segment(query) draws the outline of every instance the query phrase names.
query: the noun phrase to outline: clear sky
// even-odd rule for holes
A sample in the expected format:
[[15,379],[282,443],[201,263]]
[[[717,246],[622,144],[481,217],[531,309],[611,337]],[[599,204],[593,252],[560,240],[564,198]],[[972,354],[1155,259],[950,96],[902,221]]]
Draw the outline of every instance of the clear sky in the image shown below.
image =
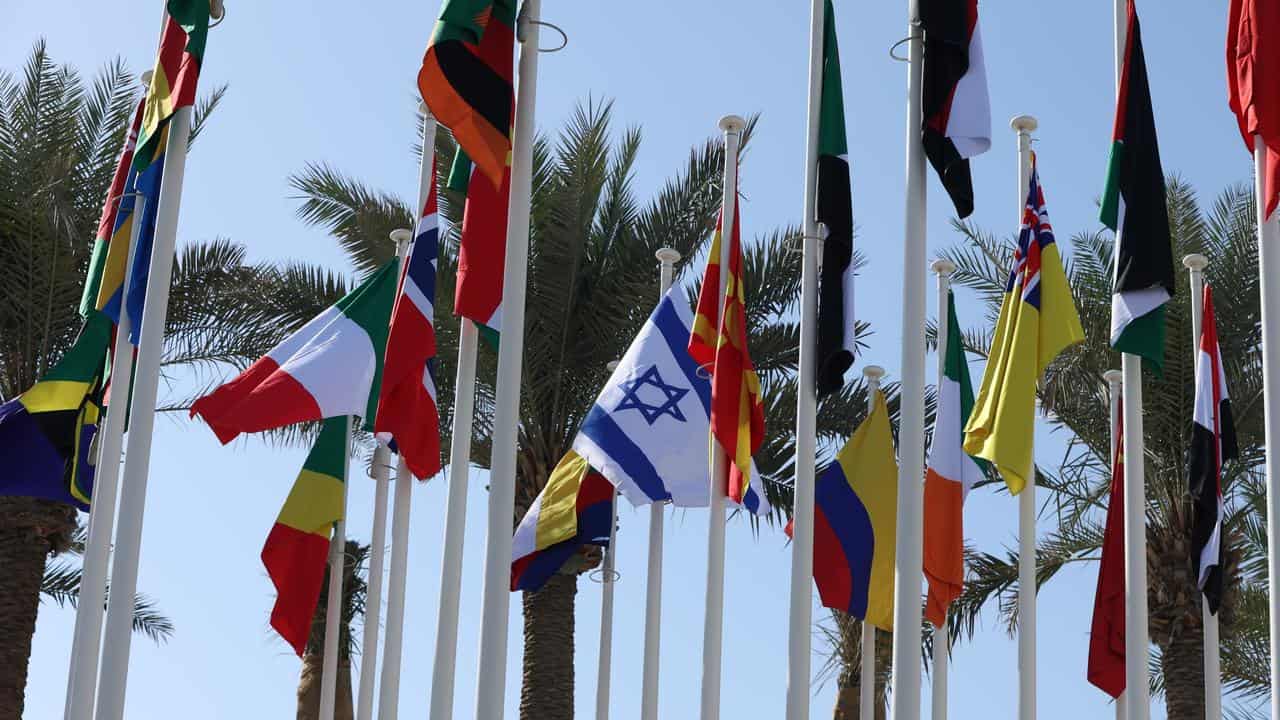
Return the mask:
[[[210,35],[203,82],[231,88],[188,162],[179,242],[227,236],[248,246],[252,259],[302,258],[350,271],[332,240],[298,222],[286,177],[318,160],[407,198],[415,193],[414,81],[439,1],[270,3],[228,0],[228,19]],[[569,47],[541,59],[538,127],[553,132],[580,99],[613,97],[617,123],[645,129],[635,186],[643,197],[655,191],[726,113],[763,114],[742,172],[744,236],[799,221],[802,197],[808,2],[772,0],[653,0],[641,3],[545,1],[544,18],[567,31]],[[252,439],[222,449],[207,430],[176,417],[158,422],[139,584],[177,624],[176,636],[163,647],[135,638],[128,702],[129,718],[288,717],[293,711],[299,662],[266,625],[273,593],[257,554],[302,460],[303,450],[279,450]],[[1112,7],[1110,0],[1065,2],[986,1],[981,8],[994,117],[994,148],[974,163],[978,225],[1005,235],[1016,229],[1016,144],[1007,119],[1022,112],[1037,115],[1041,177],[1059,240],[1094,227],[1114,113]],[[905,34],[906,3],[836,0],[859,247],[869,259],[857,290],[859,313],[876,331],[865,361],[883,364],[893,377],[899,364],[906,66],[890,59],[887,48]],[[1251,166],[1226,105],[1223,52],[1227,4],[1180,0],[1142,0],[1144,36],[1165,169],[1187,177],[1209,201],[1227,184],[1249,179]],[[779,530],[765,529],[757,539],[737,520],[729,530],[723,717],[775,719],[783,715],[789,551]],[[8,0],[0,33],[0,68],[15,72],[38,37],[46,37],[52,57],[90,72],[118,54],[137,72],[151,66],[161,3],[66,3]],[[1044,720],[1111,717],[1104,696],[1084,680],[1095,564],[1065,569],[1040,595],[1039,711]],[[661,698],[663,718],[696,717],[705,565],[705,514],[676,512],[667,525]],[[426,713],[435,631],[446,481],[438,477],[415,490],[401,711],[406,718]],[[622,504],[612,716],[638,716],[647,517]],[[1016,645],[990,613],[975,640],[956,648],[951,684],[952,717],[1013,717],[1016,711]],[[473,472],[468,519],[455,709],[459,718],[473,713],[486,477]],[[28,689],[28,718],[56,718],[62,709],[73,612],[46,605],[40,615]],[[589,718],[594,708],[600,586],[585,579],[578,586],[576,710]],[[1017,512],[1009,496],[986,489],[969,497],[968,539],[985,550],[1014,544]],[[954,211],[930,174],[929,254],[959,241],[947,223]],[[511,718],[519,695],[520,600],[512,596],[507,698]],[[373,487],[358,480],[352,484],[349,529],[367,540]],[[1040,463],[1057,463],[1065,443],[1041,427]],[[814,717],[830,712],[835,687],[814,684]],[[960,296],[964,324],[981,319],[973,298]],[[910,282],[925,282],[925,268],[911,268]],[[815,669],[826,648],[815,638]]]

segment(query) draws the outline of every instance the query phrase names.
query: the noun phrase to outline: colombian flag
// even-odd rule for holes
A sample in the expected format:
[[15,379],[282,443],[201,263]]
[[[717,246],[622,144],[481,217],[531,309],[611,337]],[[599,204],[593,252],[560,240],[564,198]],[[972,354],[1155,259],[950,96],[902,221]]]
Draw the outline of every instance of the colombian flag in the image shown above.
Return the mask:
[[513,540],[511,590],[538,591],[584,545],[607,546],[612,531],[614,487],[605,477],[589,467],[587,461],[571,450],[556,467],[544,488],[517,527]]

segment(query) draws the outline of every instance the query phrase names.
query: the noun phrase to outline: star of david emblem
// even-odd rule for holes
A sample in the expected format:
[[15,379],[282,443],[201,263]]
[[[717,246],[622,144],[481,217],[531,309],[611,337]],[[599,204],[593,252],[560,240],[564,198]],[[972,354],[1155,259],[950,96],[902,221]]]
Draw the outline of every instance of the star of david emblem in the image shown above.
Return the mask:
[[683,388],[665,383],[655,365],[629,380],[622,382],[623,398],[615,408],[615,412],[634,409],[640,412],[650,427],[662,416],[669,415],[679,422],[686,422],[686,418],[679,407],[680,400],[689,392],[689,388]]

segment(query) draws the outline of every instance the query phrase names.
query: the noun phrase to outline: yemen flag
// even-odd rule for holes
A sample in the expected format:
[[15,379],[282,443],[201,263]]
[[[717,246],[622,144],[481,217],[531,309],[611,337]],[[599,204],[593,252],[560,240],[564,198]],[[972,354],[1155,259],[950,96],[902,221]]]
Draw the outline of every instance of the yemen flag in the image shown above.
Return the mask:
[[1238,448],[1217,335],[1211,285],[1205,284],[1203,292],[1203,308],[1196,369],[1196,384],[1189,478],[1193,507],[1191,560],[1196,573],[1197,585],[1204,594],[1211,612],[1216,614],[1221,604],[1223,555],[1222,526],[1225,513],[1222,489],[1222,466],[1224,461],[1238,457]]
[[261,559],[277,591],[277,598],[271,614],[271,625],[295,650],[299,657],[303,655],[320,595],[330,546],[333,525],[344,517],[347,464],[348,417],[336,417],[326,420],[268,536],[261,553]]
[[943,376],[939,378],[938,399],[934,435],[925,482],[923,502],[924,513],[923,568],[929,585],[925,616],[938,628],[944,623],[950,603],[962,594],[964,573],[963,552],[963,504],[968,493],[984,475],[986,463],[969,456],[963,450],[964,429],[974,406],[974,395],[954,301],[954,294],[948,292],[947,344],[945,348]]
[[837,391],[844,385],[844,373],[853,364],[855,347],[854,308],[854,275],[852,263],[853,229],[850,176],[839,57],[832,0],[825,0],[822,81],[819,116],[819,141],[817,166],[817,220],[825,227],[819,295],[817,339],[817,392],[821,395]]
[[1123,412],[1118,412],[1115,430],[1115,451],[1113,459],[1109,501],[1100,559],[1090,638],[1087,672],[1088,681],[1114,698],[1119,698],[1125,690],[1125,589],[1124,540],[1124,489]]
[[1280,95],[1276,91],[1280,77],[1280,5],[1272,0],[1230,0],[1226,58],[1230,107],[1235,114],[1246,146],[1252,155],[1255,148],[1254,135],[1260,135],[1266,148],[1265,166],[1257,169],[1264,181],[1265,215],[1270,218],[1280,201]]
[[165,124],[179,108],[193,105],[209,28],[209,0],[167,0],[167,15],[154,70],[147,93],[142,126],[137,145],[143,150],[135,155],[135,169],[142,171],[153,157],[153,146],[165,129]]
[[92,490],[95,434],[101,408],[101,393],[106,355],[112,328],[110,320],[94,312],[87,319],[76,341],[55,366],[27,391],[0,406],[0,462],[6,470],[0,476],[0,495],[42,498],[72,504],[86,511]]
[[964,452],[995,464],[1013,495],[1020,493],[1033,472],[1033,441],[1036,387],[1046,367],[1067,347],[1083,342],[1084,336],[1048,217],[1033,155],[1030,186],[1013,263],[978,397],[965,429]]
[[761,386],[750,357],[747,343],[744,280],[737,205],[728,250],[728,270],[723,304],[714,316],[710,314],[717,306],[719,298],[722,225],[718,223],[700,292],[694,326],[689,339],[688,351],[700,366],[711,369],[711,399],[710,432],[727,454],[731,464],[726,487],[728,496],[734,503],[745,503],[753,468],[752,457],[762,444],[765,430]]
[[514,0],[445,0],[428,46],[418,78],[420,93],[433,115],[452,131],[459,144],[495,187],[500,186],[511,148],[511,133],[513,113],[513,67],[516,9]]
[[920,0],[920,22],[924,32],[923,103],[923,146],[927,156],[952,200],[960,218],[970,216],[974,208],[974,194],[969,159],[987,151],[991,144],[990,104],[982,44],[979,30],[977,0]]
[[235,378],[193,404],[190,415],[200,415],[225,445],[242,433],[269,430],[296,423],[350,415],[362,416],[371,430],[376,410],[391,312],[396,295],[397,260],[393,259],[341,300],[302,327]]
[[1174,268],[1164,178],[1160,159],[1139,23],[1133,0],[1129,0],[1127,39],[1116,111],[1113,139],[1100,220],[1115,232],[1116,242],[1110,346],[1121,352],[1139,355],[1157,374],[1163,370],[1166,304],[1174,294]]
[[456,315],[467,318],[476,323],[485,339],[495,347],[500,334],[508,206],[510,190],[510,155],[503,170],[501,185],[497,187],[473,164],[463,151],[459,148],[450,172],[448,187],[466,195],[459,247],[454,309]]
[[141,127],[145,103],[145,97],[138,102],[104,205],[98,226],[80,309],[81,316],[104,309],[99,297],[104,294],[109,297],[123,284],[123,276],[129,248],[132,215],[135,202],[133,193],[135,173],[131,171],[138,133]]
[[608,547],[613,519],[613,504],[615,489],[608,479],[590,467],[586,460],[571,450],[556,467],[547,483],[517,527],[513,538],[511,590],[537,592],[575,554],[586,545]]

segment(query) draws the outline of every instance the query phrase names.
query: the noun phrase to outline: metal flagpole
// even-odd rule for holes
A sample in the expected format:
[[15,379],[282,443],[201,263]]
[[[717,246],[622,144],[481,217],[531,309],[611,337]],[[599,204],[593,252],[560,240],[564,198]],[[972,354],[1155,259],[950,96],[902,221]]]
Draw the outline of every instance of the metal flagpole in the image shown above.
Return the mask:
[[[612,495],[611,506],[611,523],[608,547],[605,551],[601,570],[602,594],[596,701],[596,720],[608,720],[609,712],[612,647],[614,594],[617,575],[615,568],[617,540],[616,532],[618,519],[617,512],[618,493],[615,489]],[[607,363],[607,369],[611,374],[619,365],[618,359]]]
[[380,442],[375,450],[372,462],[372,478],[375,489],[374,509],[370,545],[370,564],[368,574],[361,656],[362,664],[360,670],[356,720],[371,720],[376,676],[382,595],[389,479],[390,450]]
[[[876,628],[865,621],[861,622],[860,639],[860,693],[859,700],[860,718],[875,718],[876,652]],[[885,371],[881,366],[869,365],[864,368],[863,373],[867,382],[867,411],[869,415],[874,409],[874,399]]]
[[[945,380],[946,353],[949,341],[949,301],[950,277],[957,267],[951,260],[939,259],[934,261],[931,267],[937,276],[937,386],[940,390]],[[933,668],[931,702],[932,710],[930,720],[946,720],[947,714],[948,687],[949,639],[948,627],[945,617],[943,625],[935,630],[933,637],[932,652]]]
[[[395,720],[398,714],[399,690],[403,640],[403,626],[408,564],[408,551],[413,479],[401,455],[398,463],[395,484],[391,532],[392,538],[388,592],[386,636],[379,692],[378,720]],[[423,148],[417,197],[417,211],[420,215],[426,203],[434,177],[434,152],[437,122],[423,103],[418,107],[423,116]],[[399,229],[391,232],[391,238],[396,244],[396,252],[402,264],[414,238],[412,230]]]
[[[1144,477],[1145,442],[1143,433],[1141,357],[1125,352],[1122,356],[1124,453],[1130,461],[1124,464],[1126,604],[1126,715],[1129,720],[1147,720],[1149,712],[1148,659],[1148,637],[1145,510],[1146,504]],[[1114,0],[1116,89],[1118,95],[1127,35],[1127,6],[1125,0]]]
[[[1123,373],[1119,370],[1113,369],[1105,372],[1103,376],[1108,385],[1109,415],[1110,463],[1115,459],[1117,441],[1116,428],[1120,418],[1120,414]],[[1114,701],[1115,720],[1125,720],[1125,695],[1123,694]]]
[[[145,197],[136,193],[124,278],[121,288],[121,308],[111,366],[111,402],[107,407],[101,430],[80,588],[77,606],[65,715],[65,720],[92,720],[102,636],[108,566],[117,505],[123,436],[133,369],[133,347],[129,340],[131,324],[126,310],[127,292],[132,274],[132,254],[142,227]],[[149,87],[152,70],[141,74],[142,86]]]
[[[1034,720],[1036,715],[1036,472],[1033,452],[1031,466],[1024,489],[1019,495],[1019,615],[1018,620],[1019,720]],[[1019,115],[1011,120],[1011,127],[1017,133],[1019,169],[1018,176],[1017,220],[1021,224],[1028,194],[1031,172],[1031,133],[1038,128],[1038,121],[1030,115]]]
[[909,0],[907,109],[906,148],[906,191],[903,256],[903,293],[899,471],[894,602],[892,717],[896,720],[919,720],[921,703],[921,669],[920,664],[922,557],[922,500],[924,469],[924,433],[926,284],[920,274],[926,269],[926,209],[925,159],[922,142],[922,79],[923,41],[918,0]]
[[[720,708],[724,589],[726,488],[729,465],[727,454],[713,436],[710,441],[711,451],[708,557],[702,667],[701,720],[718,720]],[[719,298],[720,332],[724,322],[724,301],[729,269],[730,245],[734,227],[737,191],[738,150],[745,121],[737,115],[726,115],[718,123],[724,134],[724,166]]]
[[319,709],[319,720],[334,720],[336,709],[337,681],[339,657],[339,650],[341,643],[340,632],[343,601],[343,585],[345,566],[346,521],[345,517],[349,493],[350,467],[350,457],[353,424],[351,416],[347,416],[344,441],[342,518],[335,524],[328,560],[329,572],[327,595]]
[[803,187],[801,305],[796,429],[792,559],[791,565],[786,708],[786,720],[808,720],[811,694],[811,660],[814,504],[816,449],[816,344],[819,249],[821,243],[816,215],[820,103],[822,95],[824,0],[811,0],[809,36],[808,93],[805,168]]
[[[1210,612],[1206,599],[1201,595],[1203,634],[1203,650],[1205,709],[1205,720],[1222,720],[1221,697],[1220,642],[1218,616]],[[1202,326],[1204,270],[1209,262],[1202,254],[1190,254],[1183,258],[1183,264],[1189,271],[1192,311],[1192,327],[1193,367],[1198,367]]]
[[476,720],[501,720],[504,713],[511,554],[521,378],[524,334],[532,170],[532,152],[541,0],[525,0],[518,23],[518,35],[521,45],[514,130],[507,242],[504,268],[503,319],[504,332],[499,351],[491,465],[488,523],[483,587]]

